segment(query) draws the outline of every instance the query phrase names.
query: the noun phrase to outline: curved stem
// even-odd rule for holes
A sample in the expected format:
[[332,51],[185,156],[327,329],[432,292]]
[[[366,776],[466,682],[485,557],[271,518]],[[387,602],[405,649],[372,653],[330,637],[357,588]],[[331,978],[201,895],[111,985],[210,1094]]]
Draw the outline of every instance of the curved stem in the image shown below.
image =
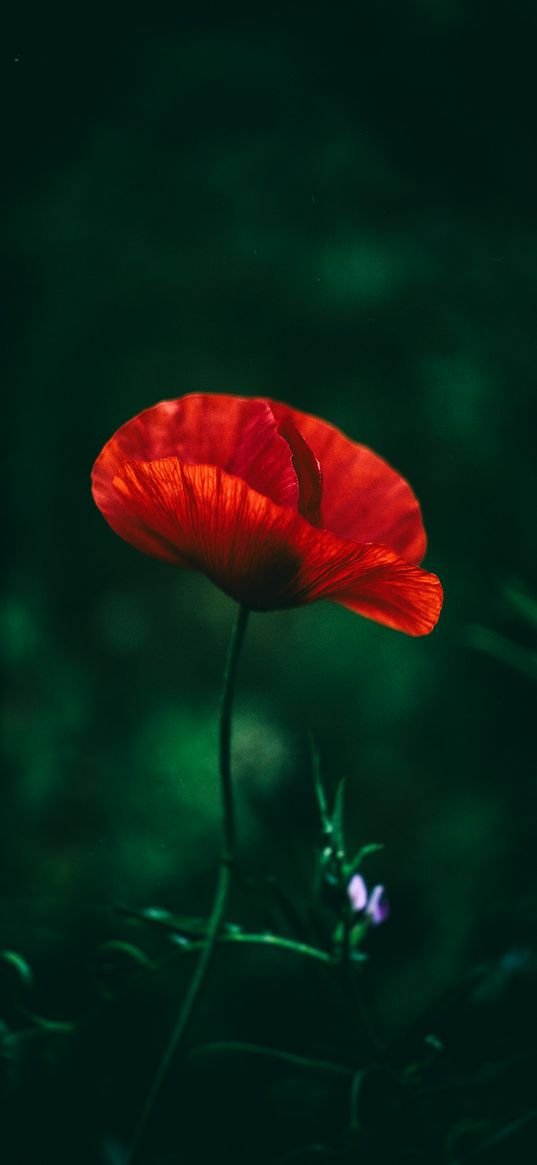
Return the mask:
[[[269,945],[320,961],[332,966],[336,963],[333,955],[317,947],[269,932],[250,932],[238,930],[217,934],[214,945],[227,945],[231,944],[244,945],[252,944],[263,946]],[[180,933],[180,928],[172,922],[156,918],[148,917],[143,911],[123,906],[116,906],[116,911],[120,914],[129,917],[176,936]],[[208,924],[204,938],[200,940],[192,938],[179,947],[177,953],[187,955],[198,952],[205,946]],[[365,961],[366,956],[361,956],[359,961]]]
[[[215,939],[219,945],[247,945],[270,946],[321,962],[330,966],[334,963],[333,957],[321,949],[290,939],[270,933],[260,933],[239,932],[235,933],[224,933]],[[195,941],[185,948],[185,954],[201,948],[201,944]]]
[[219,736],[219,755],[224,841],[224,847],[222,855],[222,861],[232,866],[236,855],[236,832],[233,802],[233,794],[231,774],[231,719],[234,685],[238,661],[248,619],[249,609],[241,605],[238,610],[229,648],[224,677],[223,693],[220,713]]
[[197,1046],[188,1053],[187,1057],[189,1061],[202,1059],[209,1056],[214,1056],[250,1055],[254,1058],[258,1058],[299,1068],[308,1072],[323,1075],[331,1074],[346,1077],[353,1077],[354,1069],[347,1065],[331,1061],[318,1060],[292,1053],[282,1049],[253,1044],[246,1042],[219,1041]]
[[231,870],[235,860],[236,835],[231,774],[231,722],[234,684],[239,656],[249,612],[247,608],[239,606],[227,656],[220,716],[219,737],[219,761],[223,822],[223,847],[215,896],[205,939],[185,998],[161,1059],[153,1082],[148,1094],[128,1150],[127,1165],[133,1165],[148,1121],[170,1066],[190,1021],[197,998],[204,981],[222,921],[231,878]]

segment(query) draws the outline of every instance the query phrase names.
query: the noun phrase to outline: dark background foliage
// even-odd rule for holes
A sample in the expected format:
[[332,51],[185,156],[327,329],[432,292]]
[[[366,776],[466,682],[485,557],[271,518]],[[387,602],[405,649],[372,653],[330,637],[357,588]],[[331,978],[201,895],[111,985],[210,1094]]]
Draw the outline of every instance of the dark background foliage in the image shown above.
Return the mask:
[[381,840],[386,850],[370,859],[370,877],[386,882],[392,904],[391,922],[371,937],[368,977],[378,1026],[397,1031],[452,982],[482,963],[524,977],[534,958],[536,789],[533,756],[536,604],[531,592],[535,545],[532,414],[535,392],[536,218],[535,5],[515,0],[508,6],[474,0],[388,0],[337,8],[240,5],[25,10],[4,45],[5,133],[4,451],[7,468],[6,583],[2,612],[7,763],[2,783],[1,945],[19,950],[35,967],[39,1008],[58,1017],[73,1015],[91,999],[91,955],[97,941],[114,933],[113,903],[207,910],[217,850],[216,709],[233,604],[206,582],[140,556],[109,531],[89,497],[89,470],[102,445],[120,423],[160,399],[196,389],[273,396],[325,417],[385,456],[411,481],[422,502],[430,542],[426,563],[445,582],[446,608],[433,637],[414,641],[328,605],[253,617],[242,662],[236,714],[236,776],[243,852],[252,869],[272,870],[299,902],[305,891],[316,817],[308,773],[307,731],[314,729],[328,786],[347,777],[346,826],[350,847]]

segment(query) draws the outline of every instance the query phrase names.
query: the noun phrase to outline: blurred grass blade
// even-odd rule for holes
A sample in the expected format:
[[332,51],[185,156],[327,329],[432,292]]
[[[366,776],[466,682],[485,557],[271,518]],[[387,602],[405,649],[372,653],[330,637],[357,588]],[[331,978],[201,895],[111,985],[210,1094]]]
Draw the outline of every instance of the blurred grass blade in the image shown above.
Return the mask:
[[381,843],[369,843],[360,848],[360,849],[354,858],[346,867],[346,876],[349,878],[360,869],[365,859],[369,856],[384,849],[384,845]]
[[344,829],[344,778],[342,778],[337,786],[334,799],[334,803],[331,821],[331,826],[334,838],[335,848],[339,856],[344,860],[345,852]]
[[514,585],[505,585],[503,592],[512,610],[529,624],[537,629],[537,600],[526,591]]
[[323,834],[326,840],[332,833],[332,824],[329,812],[321,773],[320,762],[320,755],[312,734],[310,732],[309,736],[311,756],[311,760],[315,794],[320,817]]
[[485,653],[531,679],[537,682],[537,652],[523,646],[497,632],[477,624],[473,624],[468,628],[467,639],[470,647]]

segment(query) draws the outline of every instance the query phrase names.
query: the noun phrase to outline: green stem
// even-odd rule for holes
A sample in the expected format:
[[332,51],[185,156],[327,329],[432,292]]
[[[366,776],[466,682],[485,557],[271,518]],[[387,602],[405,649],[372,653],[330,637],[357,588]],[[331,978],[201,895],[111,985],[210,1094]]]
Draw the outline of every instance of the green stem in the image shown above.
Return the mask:
[[189,1024],[196,1001],[204,981],[222,921],[231,878],[231,870],[235,861],[236,839],[231,772],[231,722],[234,684],[239,656],[249,612],[247,608],[239,606],[229,648],[224,676],[223,694],[220,713],[219,740],[219,761],[223,822],[223,847],[215,896],[206,934],[189,988],[161,1059],[153,1082],[148,1094],[128,1150],[127,1165],[134,1164],[147,1124],[174,1056]]
[[[320,948],[268,932],[257,933],[240,931],[220,932],[215,939],[215,945],[241,944],[270,945],[304,956],[309,957],[330,965],[334,965],[334,957]],[[176,935],[180,934],[180,928],[171,922],[149,917],[142,911],[122,906],[116,906],[116,911],[120,914],[137,920],[169,934]],[[188,955],[199,951],[204,947],[206,940],[205,935],[202,940],[192,939],[178,948],[177,955]],[[206,935],[208,930],[209,924],[204,934]]]
[[[219,945],[247,945],[270,946],[308,958],[316,960],[328,965],[333,966],[333,959],[331,955],[321,949],[283,937],[269,933],[259,933],[237,932],[218,936],[217,940]],[[181,948],[187,953],[200,948],[201,944],[194,940],[187,948]]]
[[219,738],[219,754],[224,842],[224,849],[222,855],[222,862],[233,865],[236,854],[236,833],[233,803],[233,794],[231,774],[231,719],[234,685],[238,661],[248,619],[249,609],[241,605],[238,610],[229,648],[224,677],[223,694],[220,713]]
[[242,1055],[288,1065],[308,1072],[312,1074],[353,1077],[354,1071],[352,1067],[332,1061],[318,1060],[288,1052],[281,1049],[244,1042],[220,1041],[197,1046],[188,1053],[187,1060],[192,1061],[203,1059],[208,1057]]

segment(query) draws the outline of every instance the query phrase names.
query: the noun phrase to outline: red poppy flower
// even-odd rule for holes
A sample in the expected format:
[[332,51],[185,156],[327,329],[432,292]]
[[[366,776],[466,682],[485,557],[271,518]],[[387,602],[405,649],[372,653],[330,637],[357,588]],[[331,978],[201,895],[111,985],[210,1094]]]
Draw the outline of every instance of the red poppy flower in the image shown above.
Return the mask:
[[93,497],[112,529],[139,550],[184,568],[202,571],[229,595],[252,609],[265,610],[298,606],[328,598],[368,617],[412,635],[426,634],[435,626],[442,604],[442,589],[437,577],[418,568],[426,543],[419,505],[406,481],[370,449],[351,441],[329,423],[273,401],[212,394],[194,394],[156,405],[125,423],[104,447],[93,469]]

